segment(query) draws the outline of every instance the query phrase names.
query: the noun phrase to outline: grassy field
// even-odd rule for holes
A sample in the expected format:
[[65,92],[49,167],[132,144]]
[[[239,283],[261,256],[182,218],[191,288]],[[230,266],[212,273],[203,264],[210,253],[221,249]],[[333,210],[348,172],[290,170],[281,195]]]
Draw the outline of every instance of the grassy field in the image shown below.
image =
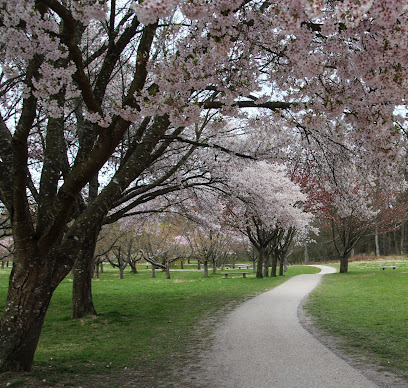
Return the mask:
[[[70,386],[93,387],[112,387],[126,386],[155,387],[173,380],[177,387],[177,371],[190,362],[194,362],[194,356],[202,349],[207,347],[212,329],[225,313],[250,296],[266,291],[280,284],[291,276],[303,273],[316,273],[318,269],[309,267],[290,267],[285,277],[258,279],[252,274],[245,280],[241,275],[225,280],[219,273],[203,279],[203,273],[196,270],[173,271],[171,280],[165,279],[164,273],[157,271],[157,278],[151,278],[151,272],[141,267],[138,275],[125,274],[125,279],[119,280],[117,271],[109,268],[93,284],[94,303],[100,316],[77,320],[71,320],[71,304],[72,278],[67,277],[56,290],[51,303],[35,357],[35,365],[31,374],[4,374],[0,376],[0,386],[19,387]],[[9,270],[0,270],[0,308],[4,306]]]
[[[312,315],[318,326],[327,333],[338,336],[344,350],[351,354],[362,356],[387,370],[394,372],[408,380],[408,259],[395,258],[382,261],[376,261],[354,262],[350,263],[348,274],[336,274],[324,277],[322,283],[312,294],[306,306],[308,314]],[[384,271],[379,267],[383,265],[396,265],[398,269],[388,269]]]

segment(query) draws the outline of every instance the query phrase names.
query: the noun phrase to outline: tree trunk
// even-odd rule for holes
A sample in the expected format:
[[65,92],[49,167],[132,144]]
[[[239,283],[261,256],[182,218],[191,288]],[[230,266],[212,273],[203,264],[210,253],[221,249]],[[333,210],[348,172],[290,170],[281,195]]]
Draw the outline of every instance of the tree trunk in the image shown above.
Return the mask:
[[269,277],[269,260],[270,262],[269,258],[266,258],[264,261],[264,265],[263,276],[265,277]]
[[166,262],[165,267],[166,265],[165,269],[166,275],[166,279],[170,279],[171,278],[170,275],[170,262]]
[[[47,310],[53,293],[56,287],[71,269],[60,273],[59,279],[52,279],[52,273],[56,264],[55,259],[42,260],[38,257],[22,265],[15,261],[9,282],[9,289],[4,311],[0,323],[0,372],[11,371],[30,371]],[[30,271],[25,270],[29,267]]]
[[263,272],[263,265],[265,258],[265,249],[262,247],[260,247],[258,251],[257,270],[256,274],[256,278],[258,278],[262,279],[263,277],[262,270]]
[[182,259],[180,262],[180,269],[184,269],[184,263]]
[[284,260],[284,272],[287,272],[288,270],[288,256],[290,255],[285,255]]
[[201,263],[198,259],[197,264],[197,270],[201,270]]
[[397,231],[395,231],[393,232],[394,242],[394,250],[396,255],[398,255],[399,251],[398,240],[397,235]]
[[283,256],[281,256],[279,262],[279,276],[283,276],[284,272],[284,260]]
[[305,264],[308,265],[310,261],[309,253],[308,248],[308,244],[306,243],[304,243],[304,254]]
[[203,263],[204,267],[204,277],[208,277],[209,276],[208,267],[208,262],[206,259]]
[[119,277],[120,279],[124,279],[124,272],[125,266],[124,266],[120,264],[119,265]]
[[155,273],[156,268],[155,265],[152,265],[152,278],[155,278],[156,276],[156,271]]
[[348,257],[347,255],[343,255],[340,260],[340,273],[347,273],[348,271]]
[[404,254],[405,236],[405,222],[404,220],[401,224],[401,230],[400,247],[400,254],[402,255]]
[[390,255],[392,251],[392,237],[391,232],[389,232],[385,235],[387,239],[388,252],[387,250],[386,255]]
[[377,257],[380,256],[380,252],[379,237],[377,227],[375,230],[375,241],[376,255]]
[[138,274],[138,273],[136,265],[136,261],[133,261],[132,259],[130,260],[129,261],[129,265],[131,269],[131,272],[134,274]]
[[272,277],[276,277],[277,275],[277,258],[275,254],[272,258],[271,275]]
[[93,302],[92,295],[92,280],[94,272],[94,254],[98,235],[100,228],[96,228],[96,229],[88,231],[83,243],[82,248],[75,262],[74,267],[73,286],[72,303],[73,313],[72,315],[74,319],[81,318],[87,315],[97,315]]
[[99,270],[100,266],[99,262],[95,263],[94,264],[94,273],[93,277],[97,279],[99,279]]

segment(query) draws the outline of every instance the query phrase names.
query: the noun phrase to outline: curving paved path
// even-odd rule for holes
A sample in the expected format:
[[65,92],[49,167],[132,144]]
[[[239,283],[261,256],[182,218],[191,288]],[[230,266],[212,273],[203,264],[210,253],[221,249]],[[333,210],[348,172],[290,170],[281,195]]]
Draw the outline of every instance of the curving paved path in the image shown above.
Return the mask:
[[201,385],[208,387],[277,388],[368,388],[377,386],[319,342],[300,325],[297,314],[298,307],[303,298],[315,288],[323,275],[335,272],[333,268],[325,266],[316,266],[322,270],[318,275],[300,275],[292,278],[271,291],[260,295],[244,303],[229,315],[216,335],[214,345],[201,368]]

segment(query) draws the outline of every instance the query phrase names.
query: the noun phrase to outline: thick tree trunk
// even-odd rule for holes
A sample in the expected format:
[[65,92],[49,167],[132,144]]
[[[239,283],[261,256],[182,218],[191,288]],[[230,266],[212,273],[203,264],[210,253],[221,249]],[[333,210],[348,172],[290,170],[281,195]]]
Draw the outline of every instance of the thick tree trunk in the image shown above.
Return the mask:
[[94,255],[97,238],[99,231],[99,227],[94,230],[89,230],[86,237],[83,242],[81,251],[76,260],[74,266],[73,293],[72,297],[73,317],[74,319],[81,318],[87,315],[97,315],[93,302],[92,295],[92,280],[94,272]]
[[282,256],[279,261],[279,276],[283,276],[284,272],[284,259]]
[[217,268],[215,259],[212,264],[212,273],[215,274],[216,274]]
[[130,260],[129,263],[130,269],[131,267],[131,272],[134,274],[138,274],[137,268],[136,266],[136,262],[132,260]]
[[170,279],[171,278],[170,273],[170,262],[166,262],[165,266],[166,265],[165,271],[166,273],[166,279]]
[[207,260],[203,262],[204,270],[204,277],[208,277],[209,276],[208,267],[208,262]]
[[[25,263],[24,265],[15,262],[10,278],[8,295],[2,317],[0,323],[0,372],[11,371],[30,371],[32,366],[33,359],[43,325],[45,316],[53,293],[56,287],[65,276],[61,274],[58,280],[52,279],[52,272],[54,268],[55,261],[51,259],[41,261],[39,257],[34,260],[30,260],[30,264]],[[30,266],[30,271],[25,270]]]
[[100,265],[97,261],[97,263],[94,263],[94,272],[93,277],[97,279],[99,279],[99,273]]
[[265,277],[269,277],[269,258],[265,259],[264,263],[264,267],[263,276]]
[[262,279],[263,277],[262,270],[263,272],[263,265],[265,258],[265,250],[263,247],[259,247],[261,248],[258,250],[257,271],[256,274],[256,278],[258,278]]
[[119,277],[120,279],[124,279],[124,271],[125,267],[124,266],[119,264]]
[[347,273],[348,271],[348,257],[349,256],[345,255],[340,259],[340,273]]

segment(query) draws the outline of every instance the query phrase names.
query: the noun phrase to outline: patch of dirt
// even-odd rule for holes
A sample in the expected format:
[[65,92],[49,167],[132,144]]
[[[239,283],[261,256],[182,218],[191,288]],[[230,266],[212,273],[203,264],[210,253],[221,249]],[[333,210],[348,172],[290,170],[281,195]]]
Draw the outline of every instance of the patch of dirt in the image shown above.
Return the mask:
[[351,347],[345,339],[334,335],[318,327],[312,317],[305,311],[304,306],[307,300],[307,296],[298,307],[298,315],[299,321],[303,328],[316,338],[320,342],[328,348],[339,357],[346,361],[350,365],[361,372],[367,378],[381,388],[387,388],[408,387],[408,373],[398,376],[396,371],[388,370],[381,366],[377,355],[361,350],[360,352],[355,349],[351,352]]

